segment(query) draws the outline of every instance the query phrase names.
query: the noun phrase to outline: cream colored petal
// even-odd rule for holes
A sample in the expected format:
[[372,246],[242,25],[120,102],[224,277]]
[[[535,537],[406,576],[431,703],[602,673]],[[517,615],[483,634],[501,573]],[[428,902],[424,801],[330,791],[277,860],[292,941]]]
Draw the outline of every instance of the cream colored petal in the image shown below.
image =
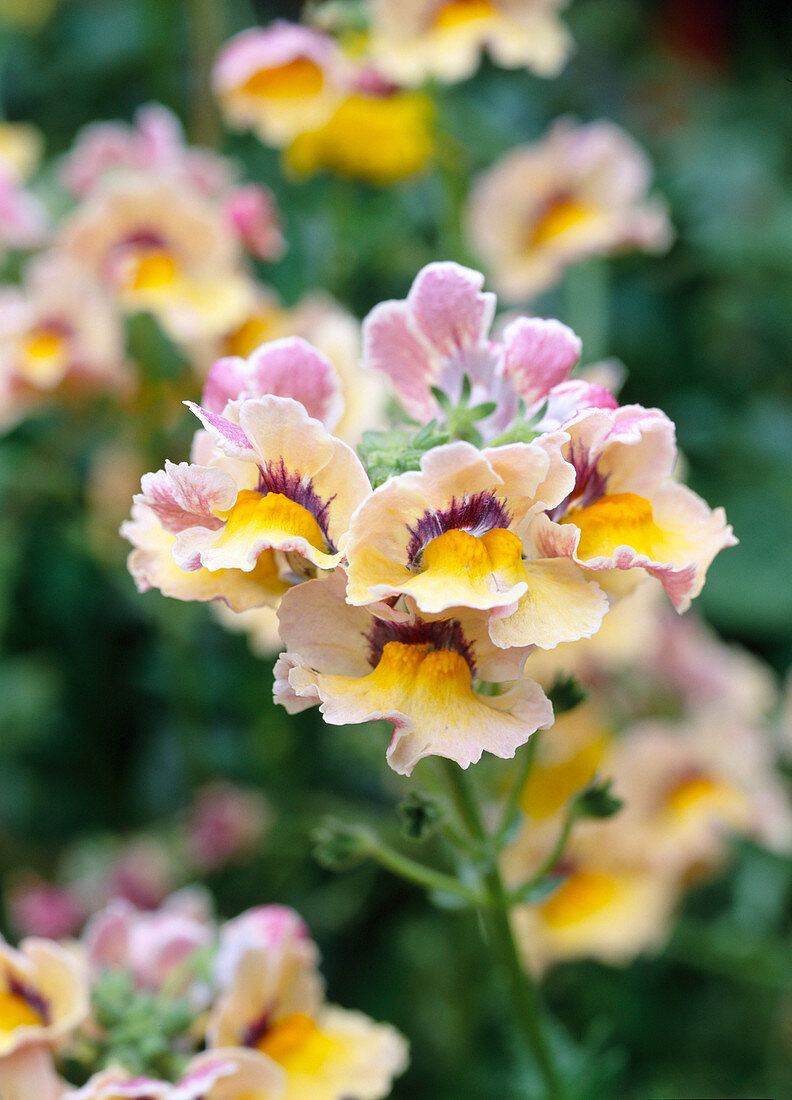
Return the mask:
[[506,617],[491,617],[489,631],[495,645],[505,649],[514,646],[535,645],[543,649],[551,649],[560,643],[591,637],[597,631],[608,608],[607,596],[596,583],[585,580],[583,574],[572,563],[558,559],[539,559],[523,563],[529,590],[520,600],[516,612]]

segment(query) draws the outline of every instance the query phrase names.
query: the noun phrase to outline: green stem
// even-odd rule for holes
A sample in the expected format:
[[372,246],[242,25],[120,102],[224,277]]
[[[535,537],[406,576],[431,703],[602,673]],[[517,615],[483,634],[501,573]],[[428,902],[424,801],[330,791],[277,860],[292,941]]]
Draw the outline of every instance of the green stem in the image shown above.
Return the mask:
[[211,73],[215,58],[223,39],[223,4],[217,0],[190,0],[189,27],[192,57],[191,74],[191,102],[190,139],[195,144],[216,148],[220,143],[221,132],[219,118],[212,91]]
[[454,877],[445,874],[407,857],[386,845],[372,835],[371,842],[366,854],[391,872],[426,889],[449,894],[459,897],[469,903],[481,908],[488,905],[489,899],[480,891],[467,886]]
[[540,738],[540,731],[536,731],[531,737],[519,758],[518,764],[511,789],[504,810],[501,822],[493,838],[498,851],[503,846],[510,831],[519,809],[520,800],[531,771],[536,755]]
[[[521,1029],[545,1083],[548,1100],[566,1100],[566,1091],[546,1034],[545,1013],[538,987],[521,965],[509,917],[509,903],[495,855],[483,878],[490,904],[489,909],[484,913],[491,945],[507,977],[513,1007]],[[475,839],[486,845],[487,836],[475,797],[461,769],[451,761],[443,760],[442,764],[452,798],[460,816]]]
[[573,799],[568,806],[563,825],[552,849],[540,865],[536,872],[518,888],[509,895],[509,899],[512,904],[518,902],[524,895],[541,882],[559,861],[565,848],[573,826],[577,819],[576,804]]

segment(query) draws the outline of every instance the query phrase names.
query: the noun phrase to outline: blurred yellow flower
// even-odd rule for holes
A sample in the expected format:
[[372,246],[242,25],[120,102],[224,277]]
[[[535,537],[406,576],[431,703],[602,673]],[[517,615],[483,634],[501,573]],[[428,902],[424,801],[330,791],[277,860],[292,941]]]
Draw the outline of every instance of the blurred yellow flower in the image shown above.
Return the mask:
[[359,93],[348,96],[324,125],[317,129],[298,135],[286,151],[286,163],[291,170],[300,174],[309,174],[324,169],[379,185],[391,183],[418,173],[425,167],[433,152],[434,144],[431,126],[432,106],[428,97],[417,93],[398,92],[384,96]]

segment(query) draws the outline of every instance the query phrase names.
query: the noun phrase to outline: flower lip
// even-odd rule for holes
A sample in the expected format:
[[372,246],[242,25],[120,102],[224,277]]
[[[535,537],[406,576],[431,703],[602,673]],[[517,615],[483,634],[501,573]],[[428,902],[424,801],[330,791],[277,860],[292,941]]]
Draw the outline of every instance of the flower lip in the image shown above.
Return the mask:
[[376,619],[372,628],[366,636],[369,646],[368,660],[372,668],[376,668],[382,658],[385,647],[389,642],[397,642],[405,645],[426,646],[429,652],[450,651],[459,654],[470,667],[471,677],[475,677],[476,667],[472,647],[466,639],[460,621],[453,619],[432,621],[418,620],[414,622],[398,622],[380,619]]
[[431,541],[450,530],[461,530],[478,537],[495,528],[508,528],[512,518],[505,505],[491,491],[483,490],[469,496],[465,495],[460,499],[453,497],[449,505],[440,511],[426,510],[413,527],[408,526],[411,536],[407,551],[409,567],[413,568],[419,565],[422,552]]
[[141,228],[128,234],[119,243],[120,247],[163,248],[167,243],[166,239],[160,233],[148,228]]
[[331,553],[337,553],[337,549],[328,533],[328,510],[336,494],[323,502],[314,488],[310,479],[303,478],[298,472],[291,472],[286,469],[284,459],[280,458],[277,463],[272,462],[265,467],[260,467],[260,478],[257,490],[260,494],[276,493],[286,497],[305,509],[315,518]]
[[7,979],[8,993],[20,999],[39,1017],[43,1026],[48,1026],[52,1021],[52,1017],[49,1003],[43,995],[12,972],[7,970]]
[[247,1025],[241,1039],[241,1045],[245,1047],[255,1048],[258,1044],[272,1027],[274,1022],[272,1007],[268,1006],[256,1019]]
[[606,494],[608,477],[597,469],[597,456],[593,457],[585,448],[576,447],[574,440],[570,447],[568,459],[576,471],[575,485],[571,493],[553,509],[547,513],[550,520],[557,521],[573,509],[582,509],[592,504]]

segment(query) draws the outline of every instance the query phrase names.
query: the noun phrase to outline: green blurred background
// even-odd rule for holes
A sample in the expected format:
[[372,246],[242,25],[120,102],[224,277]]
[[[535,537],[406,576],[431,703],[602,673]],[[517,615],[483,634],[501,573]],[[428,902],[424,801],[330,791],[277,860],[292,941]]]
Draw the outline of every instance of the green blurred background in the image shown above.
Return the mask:
[[[459,234],[458,203],[468,180],[518,141],[537,138],[558,114],[614,119],[646,146],[657,167],[657,189],[668,198],[679,240],[665,258],[629,257],[607,264],[606,324],[578,278],[534,305],[539,314],[560,316],[582,332],[587,360],[616,355],[630,370],[623,398],[661,406],[675,419],[692,486],[727,512],[742,543],[716,560],[699,605],[720,633],[755,650],[782,675],[792,662],[792,15],[763,0],[744,5],[717,0],[575,0],[567,15],[578,49],[560,78],[549,82],[488,66],[466,84],[436,89],[438,129],[445,133],[441,166],[418,180],[382,190],[323,176],[299,184],[280,175],[277,155],[248,136],[223,138],[224,149],[277,194],[290,248],[283,261],[261,272],[289,303],[315,287],[325,289],[360,317],[384,297],[403,297],[420,265],[441,258],[474,263]],[[323,948],[331,998],[399,1025],[412,1039],[414,1064],[393,1095],[416,1100],[509,1096],[509,1039],[498,1024],[502,1006],[482,960],[472,916],[432,912],[421,895],[368,866],[337,877],[311,863],[308,833],[324,810],[374,817],[396,835],[393,800],[406,794],[407,782],[384,772],[384,731],[323,729],[311,713],[290,720],[271,703],[271,669],[211,618],[206,607],[137,594],[124,568],[122,543],[97,556],[86,520],[86,478],[99,448],[113,439],[113,418],[80,435],[56,411],[21,424],[0,445],[0,871],[31,865],[50,872],[64,844],[81,837],[141,828],[184,807],[196,785],[218,776],[264,790],[274,807],[274,825],[258,858],[211,879],[222,915],[265,900],[292,904],[304,914]],[[590,1086],[592,1097],[792,1096],[792,1000],[789,982],[717,974],[663,957],[617,972],[592,964],[560,968],[549,981],[551,1001],[572,1033],[592,1049],[605,1040],[617,1050],[608,1083]],[[196,41],[195,21],[208,0],[43,0],[2,4],[0,100],[6,119],[33,121],[45,133],[48,159],[66,151],[81,126],[100,118],[130,119],[136,107],[153,99],[172,107],[190,128],[205,88],[207,40]],[[779,938],[788,935],[789,865],[745,849],[733,874],[690,899],[690,907],[712,921],[726,907],[732,927]],[[297,18],[299,5],[207,2],[221,38],[277,14]],[[185,415],[151,442],[153,462],[184,457],[191,428]],[[760,920],[749,904],[759,884],[766,903]]]

